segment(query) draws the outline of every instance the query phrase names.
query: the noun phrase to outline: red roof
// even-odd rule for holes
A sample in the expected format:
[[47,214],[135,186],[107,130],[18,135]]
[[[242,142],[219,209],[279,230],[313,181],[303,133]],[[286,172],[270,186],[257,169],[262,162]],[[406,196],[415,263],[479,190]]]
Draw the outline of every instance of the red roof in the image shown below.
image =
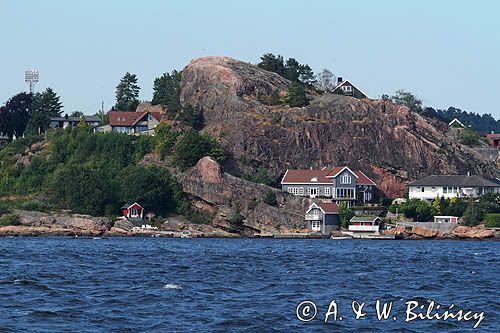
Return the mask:
[[[332,180],[326,177],[335,175],[345,167],[335,167],[331,169],[314,170],[304,169],[293,170],[289,169],[286,173],[281,183],[304,184],[331,184]],[[357,184],[362,185],[371,185],[376,186],[376,184],[367,176],[361,171],[356,170],[352,172],[354,172],[358,178],[357,179]]]
[[306,169],[300,170],[293,170],[289,169],[286,173],[284,179],[283,177],[282,183],[313,183],[317,184],[319,183],[330,184],[331,180],[325,177],[329,174],[330,170],[326,169],[322,170],[312,170]]
[[319,203],[316,204],[326,213],[337,213],[338,211],[338,205],[335,203],[327,202],[329,203],[323,202]]
[[159,112],[152,112],[146,111],[142,112],[126,111],[110,111],[108,114],[109,125],[114,126],[133,126],[140,121],[149,113],[157,120],[160,121],[162,120],[162,114]]
[[500,133],[493,133],[491,134],[487,134],[487,138],[491,140],[496,140],[500,139]]

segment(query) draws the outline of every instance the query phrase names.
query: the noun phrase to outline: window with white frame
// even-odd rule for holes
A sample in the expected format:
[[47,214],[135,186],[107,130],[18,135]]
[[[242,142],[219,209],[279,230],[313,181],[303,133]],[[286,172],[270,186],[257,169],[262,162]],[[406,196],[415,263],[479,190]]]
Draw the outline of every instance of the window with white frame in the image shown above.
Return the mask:
[[352,91],[352,87],[348,85],[344,86],[342,86],[342,90],[347,92],[351,92]]
[[351,182],[351,176],[347,174],[345,174],[341,176],[340,181],[341,184],[350,184]]
[[304,189],[305,188],[302,187],[298,188],[298,195],[304,195]]
[[329,196],[327,197],[331,196],[331,189],[328,187],[326,187],[325,190],[325,196]]

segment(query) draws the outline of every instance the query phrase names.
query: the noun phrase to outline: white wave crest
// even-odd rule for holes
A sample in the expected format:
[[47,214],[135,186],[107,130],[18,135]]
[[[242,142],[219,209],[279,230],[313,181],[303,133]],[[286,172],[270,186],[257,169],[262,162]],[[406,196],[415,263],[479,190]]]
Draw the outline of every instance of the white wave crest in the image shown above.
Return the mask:
[[183,288],[179,285],[175,284],[165,284],[163,287],[163,289],[169,289],[180,290]]

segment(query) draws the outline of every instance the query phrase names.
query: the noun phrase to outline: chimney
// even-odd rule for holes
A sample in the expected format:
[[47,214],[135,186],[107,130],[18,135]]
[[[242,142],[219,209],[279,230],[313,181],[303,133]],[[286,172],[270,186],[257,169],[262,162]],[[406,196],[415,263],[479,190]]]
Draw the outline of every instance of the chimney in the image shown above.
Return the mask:
[[469,170],[467,173],[467,176],[470,176],[471,174]]
[[342,77],[338,77],[337,80],[337,85],[341,84],[343,82],[343,78]]
[[68,119],[68,114],[66,113],[64,117],[66,119]]

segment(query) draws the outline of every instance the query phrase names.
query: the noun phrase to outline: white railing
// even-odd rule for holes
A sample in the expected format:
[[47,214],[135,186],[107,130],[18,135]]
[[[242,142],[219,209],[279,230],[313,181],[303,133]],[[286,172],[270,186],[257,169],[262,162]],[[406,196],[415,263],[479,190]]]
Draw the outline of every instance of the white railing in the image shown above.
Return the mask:
[[322,216],[319,214],[306,214],[305,216],[305,220],[322,220]]

